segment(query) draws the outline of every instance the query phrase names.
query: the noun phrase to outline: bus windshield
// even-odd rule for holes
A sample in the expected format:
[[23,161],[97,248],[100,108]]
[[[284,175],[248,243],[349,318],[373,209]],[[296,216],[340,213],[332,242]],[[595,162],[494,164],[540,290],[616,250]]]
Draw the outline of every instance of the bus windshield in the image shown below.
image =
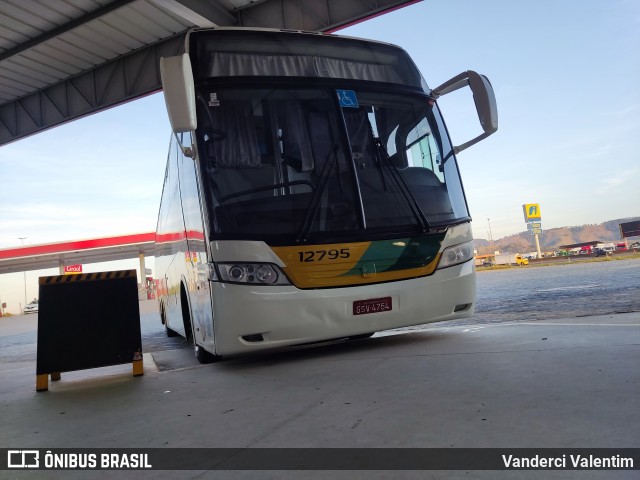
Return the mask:
[[337,90],[333,88],[207,88],[198,91],[198,148],[211,238],[261,240],[274,244],[284,244],[354,240],[366,230],[368,235],[411,234],[468,220],[468,213],[455,159],[442,163],[451,149],[438,109],[426,96],[414,93],[383,93],[372,90]]

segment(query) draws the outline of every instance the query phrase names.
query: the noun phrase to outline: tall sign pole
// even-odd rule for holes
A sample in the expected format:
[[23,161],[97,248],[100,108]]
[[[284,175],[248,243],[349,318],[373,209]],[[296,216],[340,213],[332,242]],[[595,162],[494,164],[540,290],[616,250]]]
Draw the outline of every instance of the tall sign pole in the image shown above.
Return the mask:
[[528,229],[533,236],[534,236],[538,258],[542,258],[542,254],[539,241],[539,236],[542,232],[541,216],[540,205],[536,203],[526,204],[522,205],[524,217]]
[[542,258],[541,250],[539,240],[539,234],[535,233],[534,235],[538,258]]

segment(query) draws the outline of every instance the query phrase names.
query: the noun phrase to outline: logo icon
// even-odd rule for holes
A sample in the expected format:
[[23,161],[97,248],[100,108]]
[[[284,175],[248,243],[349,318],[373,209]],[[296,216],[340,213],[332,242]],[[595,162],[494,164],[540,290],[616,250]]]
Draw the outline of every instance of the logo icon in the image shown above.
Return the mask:
[[78,264],[74,265],[68,265],[64,266],[64,273],[65,275],[72,274],[79,274],[83,273],[82,265],[81,264]]
[[525,222],[536,221],[541,221],[541,216],[540,205],[536,203],[537,204],[525,204],[522,206],[524,215]]
[[39,468],[39,450],[8,450],[8,456],[7,460],[8,464],[8,468]]

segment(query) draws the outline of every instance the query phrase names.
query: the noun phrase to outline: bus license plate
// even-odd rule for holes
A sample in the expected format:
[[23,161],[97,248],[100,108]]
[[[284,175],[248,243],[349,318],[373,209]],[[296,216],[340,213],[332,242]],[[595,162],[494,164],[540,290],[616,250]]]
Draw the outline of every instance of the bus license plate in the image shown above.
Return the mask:
[[366,314],[383,312],[392,310],[392,297],[384,297],[380,298],[354,301],[353,304],[353,315],[359,315]]

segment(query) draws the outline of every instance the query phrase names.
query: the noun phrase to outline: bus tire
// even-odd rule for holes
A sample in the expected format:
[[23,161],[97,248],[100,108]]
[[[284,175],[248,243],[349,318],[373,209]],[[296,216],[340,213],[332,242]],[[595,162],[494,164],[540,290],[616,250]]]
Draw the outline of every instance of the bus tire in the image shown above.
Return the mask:
[[169,336],[169,338],[178,336],[177,332],[176,332],[168,327],[166,323],[165,322],[164,327],[165,333],[168,338]]
[[203,364],[207,364],[216,362],[221,360],[221,357],[212,354],[200,346],[194,343],[194,352],[195,356],[199,362],[199,363]]
[[168,327],[167,323],[165,310],[163,305],[161,303],[160,309],[161,323],[163,324],[165,333],[167,337],[174,337],[178,335],[176,332]]

